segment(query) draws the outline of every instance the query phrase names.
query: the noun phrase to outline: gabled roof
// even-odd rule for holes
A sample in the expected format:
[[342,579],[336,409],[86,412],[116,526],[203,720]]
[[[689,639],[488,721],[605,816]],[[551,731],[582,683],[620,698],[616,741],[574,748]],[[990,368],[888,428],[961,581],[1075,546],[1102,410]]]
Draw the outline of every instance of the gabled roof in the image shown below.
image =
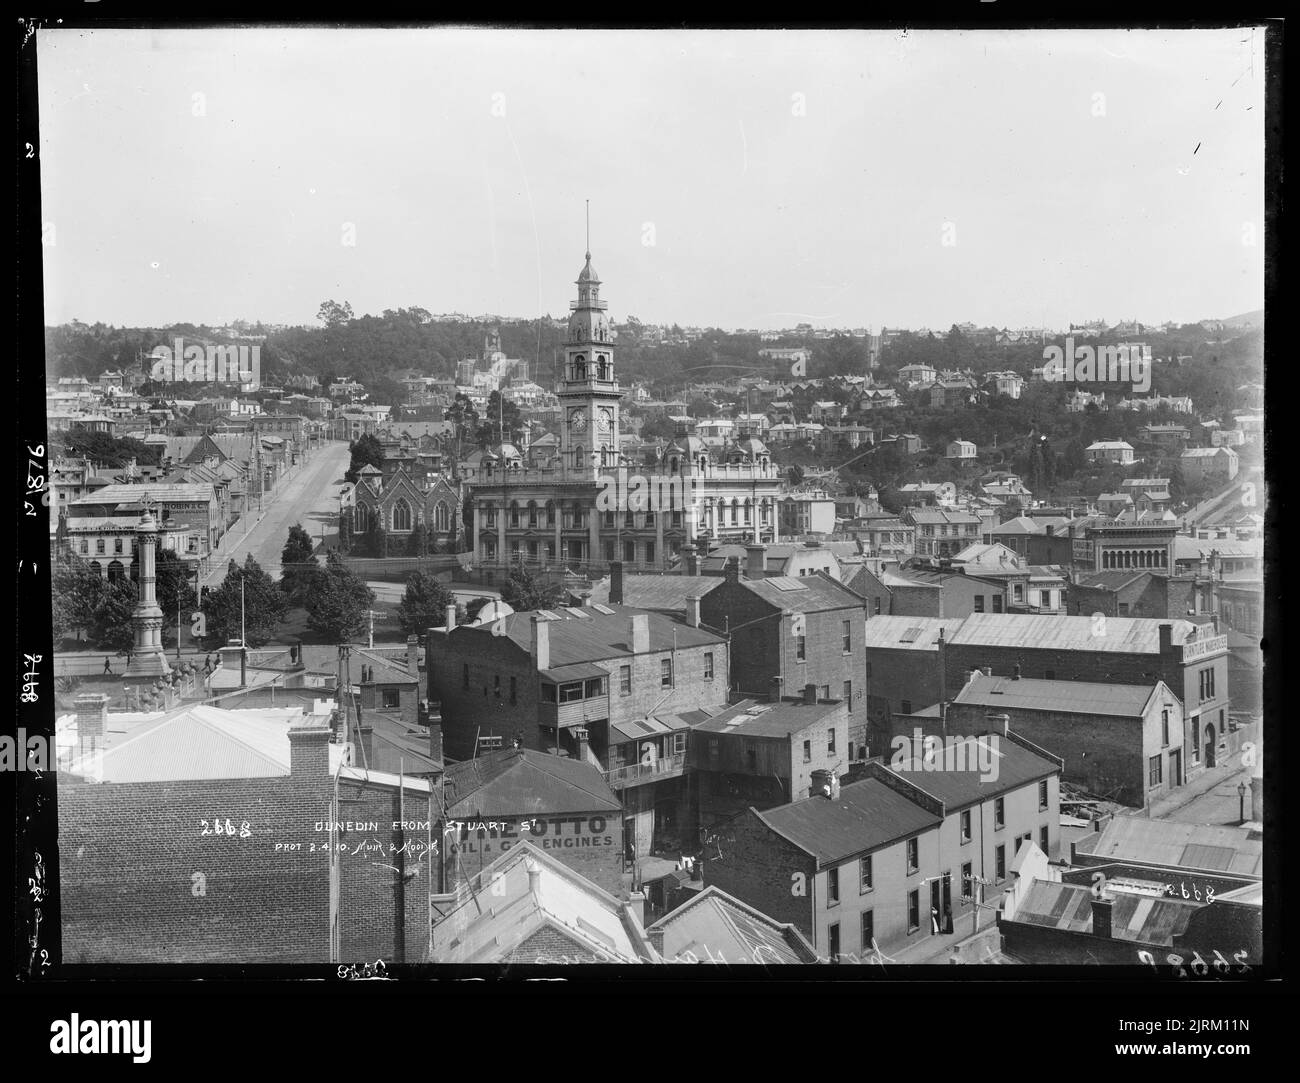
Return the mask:
[[[1127,892],[1117,892],[1113,895],[1111,936],[1115,939],[1151,944],[1172,944],[1175,937],[1185,932],[1192,915],[1202,905],[1195,902],[1160,898],[1154,899]],[[1025,897],[1015,910],[1015,922],[1080,933],[1092,933],[1092,895],[1090,886],[1034,880]]]
[[571,953],[584,961],[622,963],[661,961],[644,931],[625,904],[530,842],[522,841],[491,863],[458,890],[454,908],[434,924],[432,932],[433,962],[446,963],[536,962],[536,954],[521,955],[518,949],[536,934],[549,931],[573,946]]
[[942,823],[942,819],[902,795],[878,779],[868,778],[841,787],[838,799],[814,796],[763,811],[751,810],[758,819],[779,835],[823,864],[828,864],[896,842]]
[[[911,760],[906,763],[902,778],[943,802],[948,813],[994,795],[1002,794],[1058,773],[1062,770],[1057,762],[1030,750],[1013,740],[993,735],[973,735],[960,738],[935,750],[933,761],[929,763]],[[988,773],[976,768],[988,765]]]
[[777,609],[803,613],[849,608],[862,608],[865,603],[863,598],[841,583],[820,572],[803,576],[774,576],[753,580],[739,580],[737,585],[751,592]]
[[[696,628],[657,612],[627,606],[609,605],[602,607],[570,607],[541,611],[552,618],[547,620],[550,649],[550,668],[584,662],[631,657],[631,625],[633,616],[645,614],[648,627],[648,654],[676,649],[724,643],[725,637],[703,628]],[[462,645],[461,637],[498,633],[510,639],[526,654],[531,650],[533,612],[512,613],[489,625],[461,625],[450,633],[458,647]]]
[[1124,816],[1114,818],[1086,850],[1093,857],[1119,862],[1132,861],[1160,865],[1173,868],[1213,871],[1256,877],[1263,876],[1263,844],[1257,833],[1244,827],[1204,825]]
[[952,701],[956,703],[1027,710],[1058,711],[1064,713],[1115,716],[1135,718],[1142,716],[1153,699],[1163,695],[1172,701],[1175,697],[1162,682],[1137,685],[1065,680],[1048,680],[981,675],[972,678]]
[[840,700],[807,704],[785,700],[780,703],[762,703],[750,698],[726,708],[695,727],[701,733],[739,734],[743,736],[782,737],[800,732],[811,726],[819,725],[840,708]]
[[1141,653],[1159,654],[1159,625],[1172,625],[1172,643],[1176,646],[1185,642],[1197,626],[1185,620],[1161,620],[1145,618],[1107,617],[1103,628],[1098,629],[1090,616],[1075,616],[1023,614],[973,614],[963,619],[949,639],[955,645],[1005,646],[1037,649],[1074,650],[1090,652]]
[[944,618],[882,615],[869,617],[865,623],[865,648],[871,649],[918,650],[934,650],[941,631],[948,641],[962,625],[964,618]]
[[516,815],[606,811],[617,812],[622,806],[598,769],[580,761],[531,750],[510,748],[490,752],[473,759],[446,765],[444,800],[451,818],[469,818],[479,815]]
[[[703,596],[721,584],[724,580],[715,576],[694,576],[663,574],[625,574],[623,578],[623,604],[645,609],[674,613],[685,613],[688,600],[691,596]],[[593,586],[591,603],[607,603],[611,582],[607,578]]]
[[715,961],[721,964],[812,963],[819,959],[812,946],[793,924],[779,922],[711,884],[649,927],[647,931],[661,931],[663,935],[663,956],[671,960],[683,960],[687,953],[702,961]]

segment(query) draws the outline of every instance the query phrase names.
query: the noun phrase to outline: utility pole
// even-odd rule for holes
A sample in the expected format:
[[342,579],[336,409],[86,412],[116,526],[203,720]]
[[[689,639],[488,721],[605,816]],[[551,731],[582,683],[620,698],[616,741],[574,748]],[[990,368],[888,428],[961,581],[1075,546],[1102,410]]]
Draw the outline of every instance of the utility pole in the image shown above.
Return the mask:
[[244,578],[241,573],[240,581],[241,601],[241,635],[240,640],[242,649],[246,647],[246,632],[245,595],[245,583]]

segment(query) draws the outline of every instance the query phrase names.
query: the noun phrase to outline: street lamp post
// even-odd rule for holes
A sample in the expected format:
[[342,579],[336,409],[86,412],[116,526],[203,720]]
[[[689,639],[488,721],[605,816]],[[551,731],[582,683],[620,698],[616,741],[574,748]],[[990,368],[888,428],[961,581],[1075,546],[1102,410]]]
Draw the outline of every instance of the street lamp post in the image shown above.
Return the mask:
[[1239,822],[1244,824],[1247,821],[1244,813],[1244,801],[1247,790],[1247,786],[1244,782],[1240,782],[1237,787],[1237,791],[1239,798]]

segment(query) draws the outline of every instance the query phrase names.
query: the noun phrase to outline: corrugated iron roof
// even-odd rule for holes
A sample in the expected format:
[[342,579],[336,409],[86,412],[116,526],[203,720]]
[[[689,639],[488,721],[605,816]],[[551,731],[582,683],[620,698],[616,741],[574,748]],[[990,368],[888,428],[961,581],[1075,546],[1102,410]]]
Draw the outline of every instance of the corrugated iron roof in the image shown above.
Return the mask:
[[[724,582],[720,577],[710,577],[677,575],[625,574],[623,580],[623,604],[642,609],[679,613],[686,612],[688,599],[693,596],[703,596]],[[610,583],[608,578],[594,586],[591,599],[592,603],[608,603]]]
[[934,650],[941,630],[946,640],[951,641],[955,631],[961,627],[964,618],[946,618],[899,616],[869,616],[865,623],[865,645],[866,649]]
[[[936,770],[917,760],[909,760],[905,767],[891,764],[890,771],[942,801],[949,812],[1015,789],[1060,772],[1060,767],[1053,761],[1034,753],[1011,740],[994,735],[964,737],[936,748],[933,765],[952,769]],[[986,780],[982,765],[988,765],[990,778]]]
[[[1119,862],[1128,861],[1187,869],[1199,868],[1255,877],[1262,876],[1263,858],[1263,842],[1247,828],[1192,824],[1124,816],[1111,821],[1096,840],[1089,853],[1096,858]],[[1207,859],[1213,864],[1202,866],[1188,863]],[[1234,855],[1229,861],[1223,852],[1230,849]]]
[[819,863],[827,864],[903,839],[941,823],[941,818],[909,800],[877,779],[869,778],[842,787],[837,801],[824,796],[812,797],[756,813],[760,820],[785,839],[814,857]]
[[1047,680],[979,675],[973,678],[954,698],[954,703],[1081,714],[1129,717],[1141,717],[1154,696],[1163,692],[1170,702],[1177,698],[1160,681],[1150,685],[1133,685],[1064,680]]
[[468,818],[478,815],[517,815],[571,812],[618,811],[622,806],[598,769],[587,763],[531,750],[510,748],[487,753],[474,759],[447,765],[445,775],[448,815],[453,818]]
[[663,953],[666,959],[682,958],[689,952],[702,961],[715,961],[721,963],[813,963],[819,958],[804,936],[791,924],[779,922],[728,894],[712,884],[648,928],[663,931]]
[[784,701],[778,704],[763,703],[750,699],[728,707],[694,727],[697,731],[712,733],[736,733],[747,736],[781,737],[802,731],[810,726],[819,724],[840,707],[839,701],[808,704],[801,702]]
[[778,609],[804,613],[846,608],[862,609],[865,603],[863,598],[838,581],[819,573],[805,576],[776,576],[754,580],[740,580],[738,584]]
[[1172,624],[1172,644],[1183,644],[1196,625],[1184,620],[1161,620],[1146,618],[1108,617],[1102,625],[1096,624],[1090,616],[1077,616],[1018,614],[972,614],[948,637],[953,644],[1122,653],[1159,653],[1159,624]]

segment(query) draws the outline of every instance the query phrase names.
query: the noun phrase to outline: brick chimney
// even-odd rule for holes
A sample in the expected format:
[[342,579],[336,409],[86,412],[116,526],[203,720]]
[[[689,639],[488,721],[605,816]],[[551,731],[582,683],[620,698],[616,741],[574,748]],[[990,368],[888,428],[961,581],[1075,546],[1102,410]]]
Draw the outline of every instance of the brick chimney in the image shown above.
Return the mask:
[[418,723],[428,728],[429,754],[431,758],[440,764],[443,762],[443,745],[440,706],[439,702],[431,703],[427,700],[421,700],[418,709]]
[[780,703],[782,699],[782,691],[784,679],[780,676],[774,676],[770,679],[768,700],[772,703]]
[[623,577],[623,561],[612,561],[610,567],[609,604],[620,605],[624,604]]
[[1163,623],[1158,626],[1159,646],[1159,652],[1161,656],[1165,656],[1173,652],[1172,640],[1173,626],[1168,623]]
[[313,724],[295,726],[289,730],[290,752],[290,774],[295,780],[310,781],[319,781],[329,778],[329,754],[328,749],[330,734],[328,727]]
[[733,584],[738,583],[740,572],[739,558],[732,557],[727,560],[724,570],[724,577],[727,582]]
[[638,655],[648,653],[650,644],[649,629],[649,615],[645,613],[637,613],[632,615],[631,622],[631,631],[630,646],[633,653]]
[[701,597],[697,595],[691,595],[686,600],[686,614],[687,624],[696,628],[700,627],[701,619]]
[[759,579],[764,577],[766,572],[766,546],[759,544],[746,545],[746,577],[752,579]]
[[86,746],[89,740],[102,746],[106,730],[109,696],[101,694],[88,693],[77,696],[74,702],[76,722],[76,730],[79,742]]
[[531,631],[530,654],[534,667],[538,671],[550,669],[549,622],[535,614],[531,618]]
[[652,946],[657,954],[662,957],[664,953],[664,938],[665,934],[663,928],[652,928],[645,931]]
[[418,678],[419,672],[419,638],[415,635],[407,636],[407,668],[409,673],[413,676]]
[[588,763],[589,739],[588,730],[584,727],[579,727],[574,730],[574,735],[577,745],[577,751],[576,758],[579,762]]
[[817,702],[817,685],[814,683],[809,683],[804,685],[803,696],[803,703],[806,705],[815,705]]
[[1092,910],[1092,935],[1099,938],[1112,939],[1112,921],[1113,901],[1110,897],[1098,898],[1090,899]]
[[699,575],[699,559],[697,547],[692,544],[687,544],[682,549],[686,571],[685,574],[695,577]]
[[449,603],[445,608],[445,622],[444,629],[448,633],[456,628],[457,608],[454,603]]

